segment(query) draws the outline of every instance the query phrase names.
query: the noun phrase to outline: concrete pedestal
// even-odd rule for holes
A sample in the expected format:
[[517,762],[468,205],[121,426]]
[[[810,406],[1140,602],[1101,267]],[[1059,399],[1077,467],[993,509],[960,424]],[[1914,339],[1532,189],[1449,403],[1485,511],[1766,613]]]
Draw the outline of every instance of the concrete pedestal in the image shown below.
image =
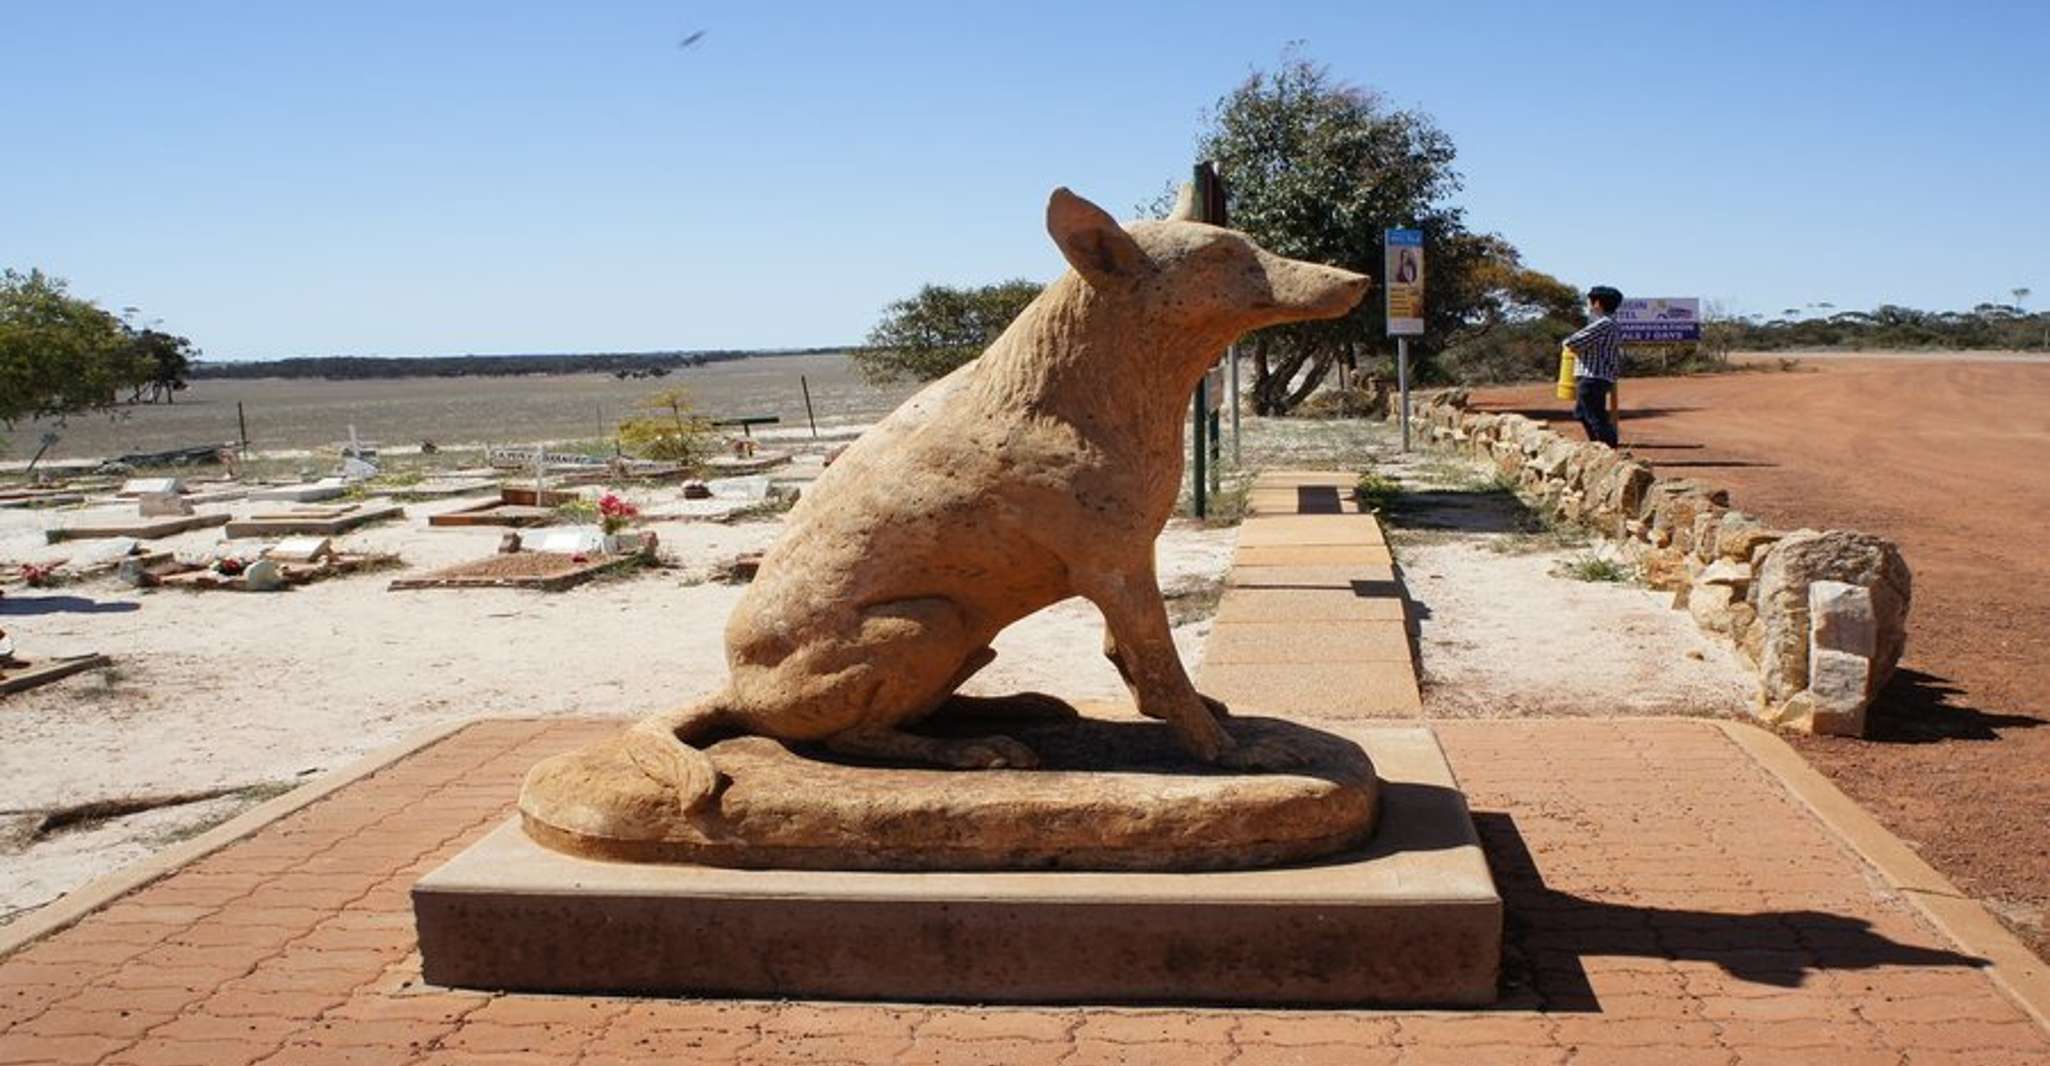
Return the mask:
[[513,819],[415,885],[414,902],[426,980],[441,985],[510,990],[1025,1003],[1166,1003],[1472,1006],[1495,999],[1503,913],[1463,799],[1428,729],[1334,728],[1366,749],[1383,779],[1380,829],[1366,851],[1288,868],[1210,873],[894,873],[735,869],[603,862],[562,855],[532,843]]

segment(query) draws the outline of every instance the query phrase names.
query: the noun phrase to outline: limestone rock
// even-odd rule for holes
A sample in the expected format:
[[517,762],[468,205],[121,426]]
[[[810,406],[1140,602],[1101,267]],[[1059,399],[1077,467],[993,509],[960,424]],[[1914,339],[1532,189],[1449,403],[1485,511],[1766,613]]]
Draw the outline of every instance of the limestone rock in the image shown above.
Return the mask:
[[1911,597],[1911,573],[1893,544],[1877,536],[1851,532],[1802,530],[1787,535],[1766,550],[1754,584],[1756,605],[1764,631],[1760,657],[1762,698],[1768,706],[1781,704],[1809,687],[1811,627],[1811,586],[1818,581],[1847,583],[1863,588],[1869,599],[1873,626],[1868,691],[1874,693],[1884,687],[1900,657],[1905,637],[1905,620]]
[[1689,538],[1694,557],[1705,563],[1718,557],[1715,550],[1720,524],[1725,512],[1718,508],[1711,508],[1697,513],[1693,522]]
[[1809,590],[1811,649],[1835,650],[1869,658],[1877,653],[1877,625],[1870,592],[1862,586],[1831,580],[1818,580],[1811,583]]
[[1696,518],[1701,514],[1726,508],[1728,500],[1727,491],[1708,487],[1687,479],[1658,481],[1647,495],[1645,504],[1651,523],[1653,542],[1662,546],[1669,544],[1684,552],[1693,550]]
[[1540,447],[1533,466],[1540,475],[1548,479],[1554,479],[1562,477],[1576,450],[1574,443],[1554,435]]
[[1687,601],[1685,605],[1699,627],[1709,632],[1727,635],[1732,629],[1731,611],[1734,601],[1734,592],[1728,585],[1695,583],[1687,591]]
[[1753,578],[1753,568],[1747,563],[1732,562],[1726,559],[1718,559],[1702,569],[1695,579],[1696,583],[1715,584],[1729,586],[1740,593],[1748,588]]
[[1741,562],[1750,562],[1757,547],[1775,542],[1783,536],[1782,532],[1768,527],[1753,516],[1738,510],[1725,511],[1717,530],[1713,552],[1719,557]]
[[1816,732],[1858,736],[1864,733],[1865,712],[1870,700],[1869,688],[1872,676],[1872,661],[1864,656],[1828,648],[1811,648],[1810,686],[1803,694],[1812,706],[1811,728]]

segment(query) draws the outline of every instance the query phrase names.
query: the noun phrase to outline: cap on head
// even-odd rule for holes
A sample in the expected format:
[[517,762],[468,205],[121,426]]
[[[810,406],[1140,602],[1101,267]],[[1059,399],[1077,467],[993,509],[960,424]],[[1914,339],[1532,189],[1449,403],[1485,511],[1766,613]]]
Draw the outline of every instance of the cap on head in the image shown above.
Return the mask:
[[1616,288],[1604,285],[1597,285],[1588,290],[1587,299],[1596,304],[1606,313],[1613,313],[1620,305],[1623,299],[1622,293]]

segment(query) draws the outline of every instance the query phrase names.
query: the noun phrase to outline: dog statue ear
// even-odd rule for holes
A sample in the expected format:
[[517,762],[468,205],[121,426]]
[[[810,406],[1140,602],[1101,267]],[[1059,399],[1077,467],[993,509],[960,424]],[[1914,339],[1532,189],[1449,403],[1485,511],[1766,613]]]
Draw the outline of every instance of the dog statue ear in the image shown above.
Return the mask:
[[1196,216],[1195,191],[1193,183],[1185,182],[1179,186],[1173,208],[1168,216],[1168,221],[1193,222],[1198,220]]
[[1063,187],[1053,190],[1047,209],[1047,229],[1069,264],[1096,288],[1114,287],[1136,281],[1150,265],[1136,242],[1107,212]]

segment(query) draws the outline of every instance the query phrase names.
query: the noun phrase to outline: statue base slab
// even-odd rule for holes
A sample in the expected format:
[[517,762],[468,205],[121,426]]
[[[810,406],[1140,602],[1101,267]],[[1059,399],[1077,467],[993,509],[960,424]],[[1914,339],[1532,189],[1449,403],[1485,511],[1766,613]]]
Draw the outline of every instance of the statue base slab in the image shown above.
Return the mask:
[[979,1003],[1202,1003],[1243,1005],[1474,1006],[1494,1001],[1500,958],[1502,909],[1465,804],[1433,735],[1425,728],[1331,727],[1366,752],[1379,772],[1379,829],[1366,847],[1290,867],[1202,872],[1010,871],[903,872],[735,868],[600,861],[542,847],[513,819],[417,883],[413,893],[425,978],[432,984],[511,991],[830,998]]
[[713,803],[686,813],[671,790],[639,769],[621,735],[541,761],[528,775],[519,800],[525,828],[543,846],[586,858],[768,869],[875,870],[1207,870],[1263,867],[1311,859],[1359,847],[1374,835],[1378,786],[1372,762],[1354,741],[1282,719],[1241,717],[1227,723],[1240,745],[1295,760],[1288,771],[1250,772],[1206,766],[1189,759],[1164,723],[1087,717],[1049,696],[976,701],[983,713],[936,717],[929,735],[969,743],[999,733],[1031,747],[1041,764],[1030,771],[917,768],[844,759],[813,745],[790,745],[760,737],[729,738],[706,749],[727,781]]

